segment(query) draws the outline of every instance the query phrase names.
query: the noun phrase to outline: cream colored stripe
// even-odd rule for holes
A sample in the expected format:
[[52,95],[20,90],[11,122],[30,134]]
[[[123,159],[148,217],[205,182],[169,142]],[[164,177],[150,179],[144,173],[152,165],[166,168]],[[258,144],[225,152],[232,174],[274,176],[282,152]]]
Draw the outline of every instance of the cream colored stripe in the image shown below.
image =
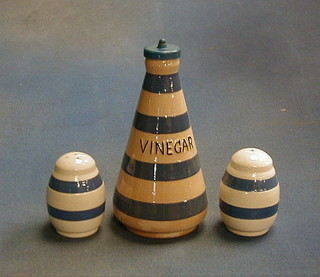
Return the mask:
[[194,198],[202,194],[205,190],[205,186],[202,172],[201,170],[196,174],[190,177],[181,180],[173,181],[152,181],[140,179],[127,174],[121,168],[120,172],[117,187],[118,191],[123,195],[128,198],[139,201],[143,202],[152,203],[175,203],[180,202]]
[[92,179],[92,178],[96,177],[99,173],[98,169],[96,167],[93,171],[87,174],[81,174],[80,170],[79,173],[79,175],[76,175],[70,174],[70,172],[66,170],[67,171],[63,170],[57,172],[55,169],[52,173],[53,177],[59,180],[67,182],[75,182]]
[[138,130],[133,127],[129,138],[126,151],[127,155],[136,160],[152,163],[174,163],[188,160],[192,158],[197,155],[197,150],[196,145],[194,139],[193,132],[191,127],[185,131],[177,133],[167,134],[156,134],[146,133]]
[[227,167],[227,172],[231,175],[238,178],[242,179],[251,180],[260,180],[269,179],[275,176],[275,170],[272,166],[269,170],[264,170],[261,172],[258,171],[263,169],[253,168],[254,174],[249,170],[247,170],[246,165],[243,168],[240,164],[239,166],[236,165],[232,167],[230,164]]
[[92,230],[93,231],[97,228],[98,228],[102,221],[104,216],[104,213],[100,215],[91,219],[78,221],[73,221],[61,220],[49,215],[49,217],[53,225],[57,230],[58,231],[68,234],[68,236],[76,238],[79,237],[84,237],[83,233],[88,233]]
[[51,206],[58,209],[70,211],[80,211],[85,210],[92,209],[104,203],[105,201],[106,193],[106,189],[104,183],[100,187],[95,190],[89,192],[76,194],[70,193],[62,193],[54,190],[48,187],[47,192],[47,203]]
[[156,75],[166,75],[178,73],[179,68],[180,64],[180,59],[157,60],[153,59],[147,59],[145,60],[146,70],[147,72]]
[[152,221],[140,219],[133,217],[127,215],[123,213],[115,207],[114,208],[115,214],[118,219],[123,223],[129,227],[146,232],[150,232],[159,233],[163,232],[165,233],[182,231],[196,226],[202,222],[205,217],[207,213],[207,209],[196,215],[185,219],[169,221]]
[[184,95],[182,88],[181,90],[173,93],[164,93],[160,94],[146,91],[142,89],[137,109],[137,111],[140,113],[151,116],[158,116],[162,117],[167,116],[175,116],[183,114],[187,112],[187,107]]
[[220,188],[220,198],[226,203],[237,207],[246,208],[263,208],[273,206],[279,202],[280,193],[279,184],[273,189],[261,192],[251,192],[236,190],[225,185],[221,181]]
[[224,223],[230,227],[236,230],[244,232],[257,232],[262,231],[271,227],[271,226],[274,222],[277,216],[277,213],[270,217],[262,219],[241,219],[233,217],[230,216],[222,212],[221,211],[221,215]]

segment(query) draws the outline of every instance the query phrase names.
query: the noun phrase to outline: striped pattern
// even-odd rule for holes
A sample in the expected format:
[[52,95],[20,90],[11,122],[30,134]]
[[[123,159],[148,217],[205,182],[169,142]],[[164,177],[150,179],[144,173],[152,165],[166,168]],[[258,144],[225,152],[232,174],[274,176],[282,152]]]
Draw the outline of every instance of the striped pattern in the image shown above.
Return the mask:
[[190,177],[197,173],[200,169],[199,160],[197,155],[191,159],[183,162],[179,162],[170,164],[148,163],[132,159],[126,153],[123,158],[122,165],[122,169],[128,174],[132,176],[146,180],[163,181],[173,181]]
[[248,192],[234,189],[227,186],[222,182],[220,184],[220,199],[229,204],[235,206],[245,208],[259,208],[273,206],[279,202],[279,193],[280,189],[279,185],[274,188],[270,190],[264,191],[252,191]]
[[48,187],[47,190],[47,203],[51,206],[62,210],[75,211],[88,210],[98,206],[102,204],[105,200],[106,190],[104,182],[100,187],[92,191],[85,193],[65,193],[59,192]]
[[250,180],[238,178],[234,176],[233,176],[226,171],[222,179],[223,184],[224,184],[229,187],[237,190],[251,192],[251,191],[255,191],[260,192],[270,190],[274,188],[278,185],[278,181],[276,175],[269,179],[263,180]]
[[159,116],[163,117],[167,116],[177,116],[187,112],[187,108],[184,95],[182,90],[173,93],[159,94],[153,93],[143,90],[141,90],[140,100],[138,104],[137,111],[142,114],[152,116],[159,117]]
[[262,219],[270,217],[277,213],[278,208],[278,204],[269,207],[261,208],[243,208],[234,206],[227,203],[220,199],[219,204],[220,210],[227,215],[237,218],[242,219],[250,219],[248,220]]
[[[176,203],[189,199],[195,198],[201,194],[205,192],[205,188],[202,170],[197,173],[191,177],[174,181],[158,181],[146,180],[134,177],[126,173],[121,169],[119,175],[119,181],[117,185],[117,188],[120,193],[131,199],[143,202],[157,203],[161,203],[165,204],[170,203]],[[170,192],[168,195],[168,191]]]
[[82,181],[73,182],[63,181],[55,178],[52,175],[49,181],[49,187],[54,190],[59,192],[68,193],[82,193],[91,191],[96,189],[100,187],[103,183],[100,175],[98,174],[97,176],[91,179]]
[[179,77],[178,73],[174,74],[166,75],[156,75],[148,73],[147,72],[143,83],[143,89],[150,92],[157,93],[172,93],[181,90],[181,86]]
[[177,203],[162,204],[150,203],[142,202],[127,198],[116,190],[114,197],[114,203],[116,207],[126,214],[130,216],[142,219],[154,221],[167,221],[183,219],[196,215],[200,213],[206,209],[207,205],[207,200],[205,192],[193,199],[187,200]]
[[79,221],[88,220],[96,217],[104,213],[105,209],[105,203],[103,203],[103,204],[99,206],[89,210],[79,211],[69,211],[58,209],[53,207],[48,204],[47,206],[49,215],[53,217],[61,220],[70,221]]
[[165,117],[144,115],[138,112],[137,111],[133,122],[133,126],[138,130],[149,133],[158,134],[165,134],[176,133],[184,131],[190,128],[190,124],[188,114],[187,112],[181,115]]
[[155,163],[155,161],[160,164],[163,163],[175,163],[178,161],[183,162],[187,160],[191,159],[197,155],[197,148],[194,142],[194,136],[191,127],[185,131],[173,134],[155,134],[143,132],[136,129],[132,128],[129,140],[131,142],[127,145],[126,154],[133,159],[149,163]]
[[[157,222],[183,220],[190,218],[198,218],[198,215],[206,211],[207,205],[206,191],[192,130],[178,73],[157,75],[147,72],[144,81],[131,132],[126,151],[123,158],[117,186],[114,195],[115,212],[119,211],[119,218],[125,218],[120,213],[130,217],[130,227],[139,229],[140,220],[147,220],[146,226],[153,226],[151,232],[155,232],[153,222]],[[201,222],[196,223],[190,220],[191,226],[183,226],[186,229],[193,227]],[[179,186],[183,189],[184,193],[179,193]],[[197,183],[190,183],[189,179],[195,180]],[[167,200],[165,196],[173,192]],[[133,223],[136,218],[137,226]],[[196,186],[196,190],[189,187],[191,187]],[[204,214],[199,219],[203,219]]]

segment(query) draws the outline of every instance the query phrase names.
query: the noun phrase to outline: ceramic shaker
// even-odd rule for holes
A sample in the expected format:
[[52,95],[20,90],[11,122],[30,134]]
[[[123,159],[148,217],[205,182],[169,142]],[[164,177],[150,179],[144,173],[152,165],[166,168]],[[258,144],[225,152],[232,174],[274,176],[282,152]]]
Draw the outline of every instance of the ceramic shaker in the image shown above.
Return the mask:
[[221,182],[220,187],[220,210],[222,219],[228,230],[238,235],[251,237],[265,234],[274,223],[277,215],[278,205],[280,198],[280,190],[278,181],[271,157],[262,150],[254,148],[246,148],[238,151],[232,156]]
[[57,160],[47,188],[47,204],[49,216],[52,224],[58,233],[64,236],[74,238],[79,238],[89,236],[96,232],[101,224],[103,219],[105,208],[106,190],[105,185],[101,178],[94,159],[86,153],[78,152],[71,152],[63,155]]
[[132,126],[131,132],[124,155],[113,199],[115,216],[132,232],[142,236],[156,238],[171,238],[186,235],[195,229],[203,220],[207,212],[207,200],[205,183],[200,165],[196,143],[189,119],[188,112],[183,90],[181,86],[179,77],[180,55],[180,48],[172,44],[168,44],[162,39],[159,43],[144,48],[146,73]]

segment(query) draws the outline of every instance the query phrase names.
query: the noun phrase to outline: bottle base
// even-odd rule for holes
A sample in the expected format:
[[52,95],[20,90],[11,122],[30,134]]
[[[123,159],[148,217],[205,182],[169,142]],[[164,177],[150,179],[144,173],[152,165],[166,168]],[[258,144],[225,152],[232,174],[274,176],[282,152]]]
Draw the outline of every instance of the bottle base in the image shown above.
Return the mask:
[[198,226],[193,227],[185,230],[173,232],[147,232],[131,228],[131,227],[126,226],[127,229],[133,233],[140,236],[149,238],[164,239],[175,238],[183,236],[188,234],[195,230]]

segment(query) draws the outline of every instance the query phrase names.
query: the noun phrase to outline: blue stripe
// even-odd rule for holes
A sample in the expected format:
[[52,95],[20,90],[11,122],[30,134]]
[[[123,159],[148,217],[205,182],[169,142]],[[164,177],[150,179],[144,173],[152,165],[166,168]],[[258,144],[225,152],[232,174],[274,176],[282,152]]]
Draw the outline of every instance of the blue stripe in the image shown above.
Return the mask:
[[143,89],[150,92],[157,93],[171,93],[176,92],[181,90],[181,86],[179,76],[179,74],[177,73],[169,75],[155,75],[150,73],[146,73],[145,78],[143,84]]
[[146,220],[159,221],[165,221],[178,220],[188,218],[198,214],[205,210],[207,207],[207,197],[205,192],[198,196],[192,199],[181,202],[175,203],[151,203],[143,202],[127,198],[123,195],[116,189],[114,195],[113,203],[119,210],[128,215],[137,218]]
[[154,116],[145,115],[138,112],[137,111],[133,122],[133,126],[138,130],[149,133],[158,134],[163,134],[176,133],[184,131],[190,128],[190,124],[188,114],[187,112],[181,115],[175,116],[160,117]]
[[122,169],[128,174],[135,177],[142,179],[156,181],[173,181],[182,179],[190,177],[197,173],[200,169],[200,165],[198,155],[196,155],[192,158],[186,161],[168,164],[153,163],[149,163],[136,160],[130,157],[125,153],[123,158],[122,165]]
[[269,179],[261,180],[250,180],[238,178],[234,176],[231,175],[226,171],[222,179],[223,184],[224,184],[229,187],[238,190],[251,192],[249,191],[255,191],[260,192],[268,190],[275,188],[278,184],[277,176],[276,175]]
[[73,182],[62,181],[52,176],[51,177],[49,183],[49,187],[54,190],[65,193],[82,193],[91,191],[96,189],[101,186],[103,182],[102,181],[101,176],[98,174],[97,176],[91,179],[83,181]]
[[95,208],[89,210],[79,211],[67,211],[58,209],[53,207],[49,205],[47,205],[48,209],[48,212],[51,216],[61,220],[72,221],[79,221],[91,219],[96,217],[104,213],[105,209],[105,201],[103,204]]
[[267,218],[272,216],[277,213],[278,208],[278,204],[269,207],[261,208],[252,208],[254,209],[246,208],[242,208],[238,207],[228,204],[222,200],[220,198],[219,201],[219,206],[221,211],[226,214],[232,217],[243,219],[247,219],[251,220],[258,219],[262,219]]

